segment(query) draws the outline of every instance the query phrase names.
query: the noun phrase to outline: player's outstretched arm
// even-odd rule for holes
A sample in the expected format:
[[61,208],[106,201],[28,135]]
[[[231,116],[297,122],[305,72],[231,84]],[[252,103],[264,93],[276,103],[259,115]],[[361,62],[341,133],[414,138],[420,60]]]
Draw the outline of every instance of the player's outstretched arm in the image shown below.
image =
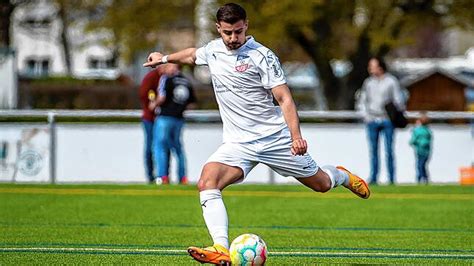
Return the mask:
[[164,55],[158,52],[154,52],[149,55],[147,59],[147,62],[142,65],[145,67],[155,67],[161,64],[169,63],[182,64],[194,64],[196,59],[196,48],[188,48],[178,52],[167,55]]
[[288,87],[286,84],[283,84],[272,88],[272,92],[276,100],[279,104],[281,108],[286,122],[290,131],[291,136],[292,140],[292,146],[291,150],[293,155],[304,155],[307,150],[307,142],[302,137],[300,129],[299,118],[297,112],[296,106],[294,102]]

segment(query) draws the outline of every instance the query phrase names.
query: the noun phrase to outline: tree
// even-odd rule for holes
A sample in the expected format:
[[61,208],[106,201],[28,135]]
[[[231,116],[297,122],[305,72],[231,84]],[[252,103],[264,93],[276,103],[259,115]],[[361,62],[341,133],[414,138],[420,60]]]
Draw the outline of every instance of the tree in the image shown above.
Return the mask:
[[0,4],[0,48],[8,48],[10,45],[10,18],[15,6],[9,1],[1,1]]
[[72,53],[73,48],[81,47],[80,46],[88,43],[87,38],[80,38],[80,40],[74,39],[72,39],[70,35],[71,29],[92,17],[96,16],[103,13],[103,9],[98,8],[92,11],[87,5],[88,1],[78,0],[52,0],[56,9],[55,17],[61,22],[61,30],[59,36],[59,42],[60,42],[64,52],[64,62],[66,66],[67,75],[72,76],[72,63],[73,58]]
[[91,15],[87,29],[91,31],[104,30],[111,32],[111,38],[107,39],[105,44],[111,46],[123,58],[127,61],[131,61],[136,54],[156,48],[157,44],[164,42],[160,37],[160,31],[167,31],[171,32],[176,29],[183,28],[193,29],[194,1],[190,0],[176,0],[172,1],[162,0],[142,0],[138,1],[128,0],[113,0],[109,1],[95,0],[89,1],[82,1],[82,8],[89,10]]
[[[441,30],[448,27],[459,26],[469,30],[474,26],[473,4],[472,0],[386,0],[382,1],[364,0],[307,0],[303,1],[285,0],[242,0],[241,2],[247,10],[250,21],[250,31],[256,38],[277,51],[283,59],[305,59],[313,62],[316,66],[330,109],[353,109],[354,94],[367,76],[367,63],[371,55],[386,56],[398,48],[415,43],[417,31],[422,26],[429,24]],[[195,2],[190,0],[171,1],[159,0],[142,0],[138,1],[126,0],[91,0],[82,2],[82,6],[97,15],[91,17],[89,25],[90,30],[106,29],[113,34],[108,43],[116,47],[122,58],[130,60],[138,52],[154,49],[159,42],[163,46],[164,39],[160,39],[160,33],[173,32],[169,35],[172,40],[175,28],[193,28]],[[334,59],[348,60],[352,66],[350,73],[343,77],[336,76],[331,65]]]
[[76,19],[78,19],[77,13],[81,12],[80,10],[73,8],[79,4],[77,0],[56,0],[57,9],[57,17],[61,22],[62,26],[60,36],[60,41],[63,47],[64,55],[64,62],[66,66],[67,75],[70,76],[72,75],[72,65],[71,44],[68,35],[71,23]]
[[[419,0],[415,1],[401,0],[374,1],[368,0],[316,0],[296,1],[290,0],[272,1],[268,0],[258,1],[246,0],[243,5],[248,9],[252,31],[256,37],[273,48],[299,46],[317,67],[326,98],[330,109],[353,109],[354,95],[367,76],[366,66],[371,55],[386,56],[396,48],[413,43],[418,28],[427,23],[432,23],[441,29],[446,27],[459,26],[466,28],[472,28],[474,20],[472,12],[474,5],[470,0],[451,1]],[[350,61],[352,68],[351,72],[343,78],[336,77],[331,66],[331,61],[335,59],[342,59]]]
[[11,17],[16,7],[23,4],[30,2],[29,0],[1,0],[0,3],[0,48],[9,48],[11,45],[10,33]]
[[[78,14],[82,14],[79,9],[74,9],[83,1],[77,0],[58,0],[50,2],[56,9],[53,19],[58,18],[61,22],[62,26],[59,38],[64,50],[64,57],[67,74],[71,75],[72,60],[71,51],[71,45],[68,39],[68,33],[70,24],[79,17]],[[0,47],[11,47],[10,30],[10,25],[12,20],[12,16],[15,9],[22,6],[34,5],[40,2],[36,0],[4,0],[0,2]],[[39,31],[35,28],[24,27],[34,35],[39,38],[47,38],[53,33],[49,32]]]

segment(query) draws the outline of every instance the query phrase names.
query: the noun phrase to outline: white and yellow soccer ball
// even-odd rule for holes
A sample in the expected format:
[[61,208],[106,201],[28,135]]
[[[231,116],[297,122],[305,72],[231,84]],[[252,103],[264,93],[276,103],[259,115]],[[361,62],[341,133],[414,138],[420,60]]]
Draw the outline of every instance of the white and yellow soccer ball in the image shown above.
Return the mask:
[[232,265],[264,265],[267,258],[267,248],[266,244],[263,239],[258,236],[254,234],[242,234],[233,240],[229,249]]

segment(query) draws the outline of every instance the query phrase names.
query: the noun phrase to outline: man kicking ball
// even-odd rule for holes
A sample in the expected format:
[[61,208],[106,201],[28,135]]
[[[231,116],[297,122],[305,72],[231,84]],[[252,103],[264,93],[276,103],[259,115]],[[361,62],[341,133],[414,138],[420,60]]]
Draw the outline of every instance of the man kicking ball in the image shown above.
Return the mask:
[[[150,54],[144,66],[152,67],[167,63],[207,65],[210,71],[215,94],[223,124],[223,143],[204,165],[198,184],[204,220],[213,241],[213,245],[205,248],[191,247],[187,250],[193,258],[199,262],[224,265],[230,264],[228,232],[228,218],[221,191],[229,185],[242,181],[259,162],[265,164],[281,175],[294,177],[301,183],[317,192],[326,192],[332,188],[342,185],[364,200],[370,197],[370,191],[365,181],[342,167],[327,166],[319,167],[307,152],[307,143],[301,134],[297,110],[286,82],[286,78],[276,55],[270,50],[256,41],[252,36],[246,36],[248,25],[245,10],[237,4],[229,3],[219,8],[216,15],[216,28],[221,37],[200,48],[190,48],[167,55],[156,52]],[[273,98],[277,101],[280,106],[273,105]]]

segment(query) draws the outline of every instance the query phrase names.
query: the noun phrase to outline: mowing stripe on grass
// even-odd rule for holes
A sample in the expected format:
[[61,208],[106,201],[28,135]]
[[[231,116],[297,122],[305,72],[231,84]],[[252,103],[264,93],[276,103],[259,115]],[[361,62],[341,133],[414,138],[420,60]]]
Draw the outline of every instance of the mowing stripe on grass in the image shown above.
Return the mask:
[[[251,229],[284,230],[300,230],[323,231],[367,231],[386,232],[390,231],[403,232],[450,232],[469,233],[474,232],[474,229],[464,228],[401,228],[379,227],[381,228],[373,227],[329,227],[307,226],[298,226],[276,225],[249,226],[233,225],[232,228]],[[203,228],[203,225],[185,224],[166,225],[154,224],[118,224],[96,223],[22,223],[0,222],[0,227],[10,227],[27,226],[36,227],[40,226],[45,227],[137,227],[174,228]]]
[[[197,197],[199,192],[192,190],[162,190],[118,189],[103,189],[71,188],[51,188],[11,187],[9,188],[0,188],[0,193],[25,194],[43,194],[66,195],[119,195],[142,196],[190,196]],[[312,192],[299,191],[295,192],[281,191],[236,191],[232,190],[223,192],[225,196],[238,196],[267,197],[290,198],[309,198],[313,197],[333,199],[338,198],[344,199],[346,198],[357,199],[350,193],[328,193],[324,194]],[[435,194],[413,193],[373,193],[371,199],[408,199],[431,200],[463,200],[474,201],[474,194]]]
[[[336,258],[352,258],[356,257],[371,258],[405,259],[453,259],[474,260],[474,254],[456,254],[434,253],[395,253],[373,252],[307,252],[285,251],[274,251],[269,253],[270,256],[283,257],[320,257],[327,258],[331,257]],[[7,253],[18,253],[22,252],[35,253],[71,253],[88,254],[133,255],[187,255],[186,251],[182,250],[168,249],[132,249],[96,248],[82,248],[60,247],[49,248],[45,247],[26,247],[22,248],[14,247],[6,247],[0,248],[0,252]]]

